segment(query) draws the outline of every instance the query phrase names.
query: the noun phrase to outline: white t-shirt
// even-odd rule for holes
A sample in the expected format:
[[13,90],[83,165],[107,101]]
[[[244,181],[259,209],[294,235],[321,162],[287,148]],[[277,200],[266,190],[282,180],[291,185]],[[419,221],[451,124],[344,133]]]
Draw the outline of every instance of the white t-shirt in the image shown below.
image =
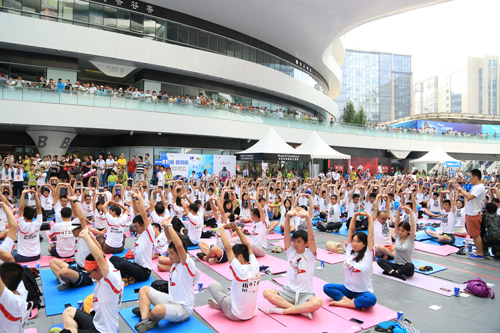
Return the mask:
[[188,256],[184,264],[180,263],[174,263],[171,268],[169,278],[169,295],[172,297],[172,302],[183,305],[191,314],[194,306],[194,299],[195,295],[194,288],[199,278],[199,272],[192,259]]
[[253,317],[257,311],[257,302],[259,283],[261,278],[259,270],[259,264],[254,254],[249,256],[249,264],[243,265],[234,257],[230,264],[230,268],[234,276],[231,283],[231,291],[230,295],[231,299],[231,311],[234,316],[242,320],[247,320]]
[[134,253],[135,263],[145,268],[152,269],[152,254],[154,242],[154,230],[150,223],[147,229],[137,236],[136,240],[132,249],[133,253]]
[[55,217],[55,222],[62,222],[61,212],[62,208],[69,207],[67,208],[71,208],[71,203],[68,201],[66,205],[64,206],[63,207],[60,201],[61,200],[58,200],[54,207]]
[[347,203],[347,209],[348,215],[347,217],[348,219],[354,216],[354,214],[360,211],[360,204],[358,200],[358,203],[353,203],[355,202],[351,201]]
[[367,249],[363,258],[360,262],[355,262],[354,259],[357,255],[357,253],[351,254],[352,248],[350,243],[345,250],[344,272],[345,274],[345,287],[352,292],[364,292],[368,291],[373,293],[372,280],[372,273],[373,269],[372,266],[374,258],[374,251],[371,249]]
[[94,212],[94,227],[99,229],[103,229],[107,227],[106,216],[103,212],[96,209]]
[[[53,209],[53,198],[49,193],[48,197],[41,195],[40,198],[41,207],[45,210],[51,211],[49,210]],[[59,211],[60,213],[60,210]]]
[[430,198],[429,201],[430,208],[429,208],[431,212],[435,213],[439,213],[441,211],[439,199],[437,200],[432,199],[434,198]]
[[371,215],[373,215],[374,209],[374,203],[373,203],[368,200],[366,202],[365,200],[364,207],[366,209],[363,209]]
[[[74,255],[75,251],[75,238],[72,231],[72,222],[70,221],[55,223],[52,227],[50,231],[50,238],[56,236],[56,246],[57,254],[62,257],[70,257]],[[74,219],[75,223],[78,223],[79,219]]]
[[245,208],[240,204],[240,214],[240,218],[250,218],[251,214],[250,209],[249,207]]
[[258,245],[264,249],[268,248],[267,247],[267,235],[268,231],[267,229],[268,227],[266,222],[262,221],[258,222],[254,222],[253,224],[252,237],[252,242],[257,245]]
[[316,256],[307,247],[303,254],[298,254],[292,244],[289,249],[286,251],[288,264],[286,277],[287,281],[286,286],[295,292],[308,293],[314,293],[313,288],[313,281]]
[[[8,222],[7,216],[5,212],[1,207],[0,209],[0,232],[5,230],[5,223]],[[13,209],[11,205],[9,204],[7,204],[11,210]]]
[[22,295],[16,295],[10,290],[5,287],[0,297],[0,315],[1,331],[15,333],[24,332],[22,327],[23,315],[26,310],[27,306],[26,301]]
[[105,243],[111,247],[118,248],[122,247],[124,231],[124,229],[126,226],[128,215],[123,213],[118,217],[113,217],[109,212],[105,214],[108,227],[107,230],[107,237]]
[[392,245],[392,239],[389,227],[387,223],[380,223],[377,218],[374,222],[374,240],[375,246],[379,246]]
[[84,268],[85,266],[85,259],[90,253],[90,251],[87,244],[85,240],[79,237],[78,238],[76,242],[75,251],[74,257],[75,261],[79,267]]
[[[217,222],[216,240],[216,244],[219,248],[224,249],[224,245],[223,245],[221,236],[220,232],[220,228],[222,223],[221,219],[219,218]],[[229,240],[230,240],[232,231],[227,229],[224,229],[225,232],[228,239]]]
[[174,203],[172,206],[173,211],[175,212],[175,216],[177,216],[177,218],[182,219],[182,218],[184,214],[184,209],[182,205],[180,206]]
[[[6,237],[0,246],[0,249],[5,251],[11,254],[13,251],[15,247],[14,239],[13,241],[10,237]],[[4,261],[0,260],[0,264],[4,263],[2,262]]]
[[12,170],[11,168],[5,169],[7,168],[3,168],[2,171],[2,180],[5,181],[10,181],[11,179]]
[[330,203],[328,207],[328,215],[327,222],[340,222],[341,210],[340,206],[338,203],[334,205],[333,205]]
[[43,222],[42,214],[38,214],[34,222],[26,222],[23,216],[17,220],[19,226],[17,235],[18,243],[18,254],[27,257],[33,257],[41,254],[39,234],[40,228]]
[[166,237],[165,233],[161,232],[158,237],[155,238],[154,243],[154,253],[157,254],[163,254],[168,252],[168,241]]
[[24,180],[23,176],[24,172],[24,170],[22,169],[16,169],[18,168],[14,169],[13,174],[14,174],[13,179],[14,182],[20,182]]
[[450,212],[447,212],[443,209],[441,212],[442,215],[441,220],[441,232],[443,233],[450,234],[454,234],[455,230],[455,215],[450,209]]
[[470,200],[467,200],[465,208],[465,214],[470,216],[474,216],[478,215],[481,211],[482,207],[486,194],[486,190],[483,184],[481,182],[481,184],[473,186],[470,192],[470,194],[474,194],[475,198]]
[[93,309],[95,310],[95,314],[93,321],[95,328],[100,332],[117,332],[119,327],[118,324],[118,319],[119,307],[122,301],[123,289],[124,287],[120,271],[115,269],[115,268],[109,261],[108,263],[109,271],[107,277],[103,278],[96,282],[93,297]]
[[455,215],[455,229],[458,230],[463,230],[465,227],[465,216],[464,209],[466,208],[459,208],[461,209],[456,208]]
[[156,211],[153,210],[150,217],[151,217],[152,222],[157,223],[161,225],[163,220],[170,217],[170,215],[167,209],[165,209],[163,216],[158,215],[156,212]]
[[80,203],[80,204],[82,212],[85,217],[90,217],[94,215],[93,206],[93,204],[92,203],[88,204],[85,202],[84,202]]
[[111,170],[115,164],[115,163],[114,159],[106,159],[105,164],[105,165],[109,165],[111,166],[106,166],[106,170],[107,169]]
[[194,244],[198,244],[201,238],[201,236],[203,229],[204,222],[203,220],[203,216],[199,214],[197,215],[193,215],[193,214],[189,212],[187,217],[188,221],[188,236],[192,243]]

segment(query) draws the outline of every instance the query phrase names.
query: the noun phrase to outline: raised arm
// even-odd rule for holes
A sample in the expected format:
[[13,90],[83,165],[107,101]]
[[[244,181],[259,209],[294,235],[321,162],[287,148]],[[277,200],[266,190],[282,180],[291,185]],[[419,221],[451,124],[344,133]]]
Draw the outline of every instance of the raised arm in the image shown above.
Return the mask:
[[[17,236],[18,224],[16,219],[9,205],[2,200],[0,203],[0,206],[3,210],[7,217],[7,220],[9,225],[9,229],[7,234],[7,238],[8,237],[15,241]],[[19,216],[22,217],[21,212],[19,212]]]
[[81,230],[79,236],[84,239],[91,253],[95,259],[99,267],[104,278],[106,278],[109,272],[109,268],[102,250],[98,244],[94,237],[89,231],[88,227]]
[[[374,250],[374,225],[372,216],[366,212],[362,212],[361,215],[365,215],[368,219],[368,243],[367,245],[368,249],[373,250]],[[352,223],[350,224],[354,224],[356,223]]]
[[150,220],[147,215],[146,209],[142,195],[137,191],[132,194],[132,200],[134,205],[135,202],[136,206],[132,206],[134,207],[134,212],[139,212],[141,216],[144,223],[144,228],[146,229],[148,228],[150,224]]
[[169,242],[173,242],[175,246],[178,255],[181,261],[181,262],[183,266],[187,259],[187,254],[185,250],[182,242],[177,233],[174,229],[171,222],[173,220],[170,216],[170,218],[163,220],[162,224],[163,224],[165,232],[166,235]]
[[346,244],[348,245],[351,244],[353,235],[354,235],[355,231],[355,227],[356,223],[355,222],[357,218],[360,214],[359,211],[352,216],[350,225],[349,226],[347,238]]
[[[299,215],[301,218],[305,218],[307,222],[307,226],[308,240],[309,249],[316,257],[317,251],[317,246],[315,241],[314,232],[312,224],[312,218],[310,214],[303,209],[299,208]],[[290,235],[290,233],[287,234]]]
[[286,213],[284,228],[284,246],[286,252],[291,245],[291,234],[290,219],[295,216],[297,215],[297,208],[293,208],[295,209],[292,209]]

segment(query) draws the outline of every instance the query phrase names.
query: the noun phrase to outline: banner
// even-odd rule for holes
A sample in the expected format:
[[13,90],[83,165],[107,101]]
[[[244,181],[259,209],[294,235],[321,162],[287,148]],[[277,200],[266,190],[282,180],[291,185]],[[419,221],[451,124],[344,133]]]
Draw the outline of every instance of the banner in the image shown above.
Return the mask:
[[170,167],[173,175],[176,176],[189,177],[189,155],[185,154],[165,153],[161,153],[160,160],[155,160],[155,165],[162,165],[166,167]]
[[462,162],[458,161],[447,161],[449,162],[445,162],[444,165],[446,167],[460,167],[462,166]]
[[221,178],[231,177],[236,174],[236,156],[224,155],[183,154],[173,153],[161,153],[160,159],[155,160],[155,165],[161,165],[170,167],[174,176],[181,176],[187,178],[189,178],[194,170],[196,178],[200,178],[206,169],[209,175],[215,174]]
[[434,131],[435,128],[436,133],[441,134],[442,132],[453,131],[470,133],[472,134],[477,133],[481,133],[482,126],[479,124],[452,123],[448,122],[443,122],[423,120],[417,120],[417,128],[421,128],[425,130],[430,130]]
[[488,134],[489,137],[494,137],[496,133],[497,138],[498,137],[500,136],[500,125],[482,125],[482,133],[484,134]]
[[189,177],[194,170],[197,178],[200,178],[204,171],[206,169],[209,174],[212,174],[213,172],[214,155],[191,154],[188,154],[189,164]]
[[236,174],[236,156],[226,155],[213,155],[213,173],[219,177],[221,181],[225,181],[228,177],[230,178]]

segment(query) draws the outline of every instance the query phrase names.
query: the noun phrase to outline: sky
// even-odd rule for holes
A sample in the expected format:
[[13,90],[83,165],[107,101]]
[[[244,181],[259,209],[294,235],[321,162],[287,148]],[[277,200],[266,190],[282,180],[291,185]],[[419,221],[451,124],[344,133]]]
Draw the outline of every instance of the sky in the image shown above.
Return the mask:
[[369,51],[379,51],[412,55],[412,68],[414,75],[414,83],[437,74],[443,68],[449,65],[453,66],[465,61],[467,56],[476,56],[489,55],[500,56],[500,4],[500,0],[453,0],[448,2],[396,15],[365,24],[347,33],[344,37],[343,42],[346,49],[359,49]]

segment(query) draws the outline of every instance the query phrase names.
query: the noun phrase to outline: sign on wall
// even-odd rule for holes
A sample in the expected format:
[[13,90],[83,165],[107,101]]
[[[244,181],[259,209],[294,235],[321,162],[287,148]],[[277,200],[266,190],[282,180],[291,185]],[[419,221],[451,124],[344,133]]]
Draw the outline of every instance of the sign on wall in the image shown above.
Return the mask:
[[231,177],[236,174],[236,156],[224,155],[183,154],[171,153],[161,153],[160,159],[155,160],[155,165],[162,165],[170,167],[174,176],[190,177],[193,171],[195,172],[197,178],[201,177],[201,176],[206,169],[209,175],[215,174],[223,181],[229,177]]

